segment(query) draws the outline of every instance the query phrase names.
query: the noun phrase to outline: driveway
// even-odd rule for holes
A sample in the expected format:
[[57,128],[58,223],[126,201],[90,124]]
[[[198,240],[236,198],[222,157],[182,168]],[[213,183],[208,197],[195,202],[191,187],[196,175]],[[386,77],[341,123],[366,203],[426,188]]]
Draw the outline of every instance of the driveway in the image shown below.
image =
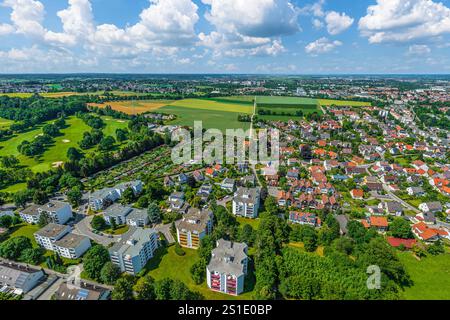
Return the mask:
[[111,244],[111,243],[115,243],[115,239],[92,232],[92,229],[90,224],[94,216],[95,215],[90,215],[92,216],[84,216],[79,222],[74,225],[74,233],[85,236],[100,244],[104,246],[107,246]]
[[383,184],[383,188],[390,197],[394,200],[400,203],[409,210],[414,212],[417,214],[421,212],[416,208],[411,205],[400,198],[393,193],[386,184]]
[[218,205],[222,206],[226,208],[226,204],[231,201],[233,200],[232,196],[225,196],[225,197],[219,200],[217,200],[217,205]]
[[165,237],[169,243],[174,243],[175,241],[174,236],[173,238],[171,231],[170,233],[171,224],[158,224],[160,225],[156,225],[153,229],[154,229],[159,232],[163,233]]

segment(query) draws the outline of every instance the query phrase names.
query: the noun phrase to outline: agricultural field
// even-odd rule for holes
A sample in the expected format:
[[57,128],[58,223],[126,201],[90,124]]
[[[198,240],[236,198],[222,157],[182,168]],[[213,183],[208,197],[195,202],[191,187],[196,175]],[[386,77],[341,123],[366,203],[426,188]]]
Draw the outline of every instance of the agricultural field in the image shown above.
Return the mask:
[[343,106],[360,107],[371,106],[371,104],[370,102],[350,101],[336,100],[330,99],[318,99],[320,105],[323,106],[333,106],[331,105],[338,106]]
[[186,99],[182,100],[176,101],[170,105],[162,107],[157,111],[169,114],[175,114],[178,118],[170,124],[189,126],[193,126],[194,121],[203,121],[203,128],[216,128],[221,130],[232,129],[249,129],[250,123],[240,122],[237,119],[239,114],[252,114],[254,105],[242,103],[227,103],[204,99]]
[[[61,130],[61,135],[54,138],[54,144],[47,149],[39,159],[32,158],[21,155],[17,149],[18,145],[25,140],[31,141],[38,135],[42,133],[42,128],[45,123],[38,126],[28,131],[12,137],[6,140],[0,141],[0,154],[4,154],[15,155],[20,161],[21,165],[26,166],[36,172],[40,172],[45,171],[58,164],[67,160],[66,151],[71,147],[78,147],[78,142],[82,140],[82,136],[85,131],[91,131],[91,128],[86,125],[81,119],[74,117],[69,117],[66,121],[66,127]],[[103,117],[107,126],[103,129],[104,135],[111,135],[115,138],[115,130],[118,128],[125,128],[127,125],[126,121],[113,119],[107,117]]]
[[[54,92],[40,93],[41,96],[47,98],[58,98],[70,96],[94,95],[98,95],[102,96],[106,92],[102,91],[98,91],[96,92],[81,92],[83,93],[75,92]],[[147,94],[125,91],[110,91],[108,92],[117,96],[138,96],[145,95]],[[21,98],[27,98],[31,97],[35,93],[0,93],[0,96],[5,96]]]
[[[301,111],[305,115],[309,113],[316,113],[320,114],[322,113],[319,107],[317,100],[313,99],[306,98],[288,97],[257,97],[257,112],[258,118],[266,120],[270,120],[274,121],[279,120],[286,121],[293,118],[299,118],[296,112]],[[261,114],[260,114],[263,110],[266,114]],[[267,114],[269,112],[273,114]]]
[[105,108],[107,106],[111,106],[112,109],[118,111],[123,112],[130,115],[135,115],[153,111],[156,111],[162,107],[173,103],[173,100],[144,100],[140,101],[123,101],[107,102],[100,104],[92,103],[88,105],[101,108]]
[[405,288],[403,295],[406,300],[450,300],[450,291],[447,289],[450,288],[450,253],[447,253],[436,256],[429,255],[419,261],[409,252],[401,252],[397,255],[410,275],[413,282],[413,286]]

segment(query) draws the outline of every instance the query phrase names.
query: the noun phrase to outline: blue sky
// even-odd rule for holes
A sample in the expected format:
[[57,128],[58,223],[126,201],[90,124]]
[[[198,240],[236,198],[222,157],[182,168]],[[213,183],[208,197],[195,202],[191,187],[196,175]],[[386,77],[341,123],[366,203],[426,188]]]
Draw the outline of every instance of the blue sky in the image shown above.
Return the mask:
[[0,73],[90,72],[171,73],[273,73],[296,74],[395,73],[450,73],[450,0],[309,0],[69,0],[0,0]]

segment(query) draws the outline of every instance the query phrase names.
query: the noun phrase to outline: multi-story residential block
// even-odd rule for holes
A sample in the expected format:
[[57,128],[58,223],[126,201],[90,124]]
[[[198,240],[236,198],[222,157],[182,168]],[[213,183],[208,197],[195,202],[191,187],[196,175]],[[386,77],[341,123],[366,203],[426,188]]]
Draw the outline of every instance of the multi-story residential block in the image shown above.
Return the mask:
[[54,243],[59,240],[63,238],[66,234],[70,233],[71,229],[69,226],[62,225],[58,224],[50,223],[33,234],[35,238],[37,243],[42,247],[48,250],[52,251],[56,251],[56,248],[54,247]]
[[71,233],[71,228],[68,226],[50,223],[35,233],[34,234],[37,243],[46,250],[53,251],[63,257],[70,259],[78,259],[92,246],[89,238]]
[[247,257],[248,246],[244,243],[235,243],[221,239],[217,241],[217,247],[212,252],[211,260],[207,268],[207,285],[212,290],[234,295],[240,295],[244,290],[245,275],[247,274],[248,262],[248,255]]
[[84,236],[79,235],[72,233],[68,233],[60,239],[54,242],[53,246],[55,250],[60,256],[70,259],[78,259],[91,247],[91,243],[90,239]]
[[191,208],[185,216],[181,220],[176,223],[177,235],[178,241],[181,246],[189,248],[198,249],[201,240],[207,235],[211,233],[213,225],[213,215],[212,211],[208,209],[202,210],[195,208]]
[[20,217],[29,224],[38,223],[40,218],[42,214],[46,214],[49,220],[54,223],[59,224],[64,224],[73,217],[72,213],[72,209],[69,203],[58,201],[52,200],[47,203],[43,205],[34,205],[30,206],[23,210],[19,212]]
[[122,204],[115,203],[104,210],[103,215],[104,219],[110,226],[113,222],[117,225],[122,225],[126,224],[127,218],[127,216],[131,213],[133,209],[131,207],[120,205]]
[[127,216],[126,220],[126,224],[135,227],[144,227],[149,224],[149,219],[148,212],[145,210],[141,210],[133,208],[129,215]]
[[107,188],[99,190],[98,190],[91,194],[90,196],[89,205],[92,210],[97,211],[101,210],[106,207],[113,203],[118,199],[120,198],[119,194],[118,193],[115,189],[111,188]]
[[130,231],[109,249],[111,261],[119,267],[121,271],[134,275],[138,273],[153,256],[155,251],[158,247],[158,233],[152,229],[132,228]]
[[235,192],[232,204],[233,214],[239,216],[250,218],[255,218],[257,217],[260,204],[260,188],[249,188],[241,187]]
[[37,286],[38,284],[45,276],[44,271],[13,263],[0,262],[0,284],[1,292],[11,293],[19,295],[27,293]]

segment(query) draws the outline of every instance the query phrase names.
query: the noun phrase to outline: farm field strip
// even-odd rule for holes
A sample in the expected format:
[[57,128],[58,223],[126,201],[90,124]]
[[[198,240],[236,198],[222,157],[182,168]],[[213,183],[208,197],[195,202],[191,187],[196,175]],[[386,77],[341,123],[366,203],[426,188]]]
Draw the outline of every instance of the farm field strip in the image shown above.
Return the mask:
[[89,106],[93,106],[97,107],[102,108],[109,106],[114,110],[126,113],[126,114],[133,115],[139,114],[151,111],[155,111],[164,106],[172,104],[174,100],[143,100],[141,101],[120,101],[106,102],[101,104],[93,103],[89,104]]

